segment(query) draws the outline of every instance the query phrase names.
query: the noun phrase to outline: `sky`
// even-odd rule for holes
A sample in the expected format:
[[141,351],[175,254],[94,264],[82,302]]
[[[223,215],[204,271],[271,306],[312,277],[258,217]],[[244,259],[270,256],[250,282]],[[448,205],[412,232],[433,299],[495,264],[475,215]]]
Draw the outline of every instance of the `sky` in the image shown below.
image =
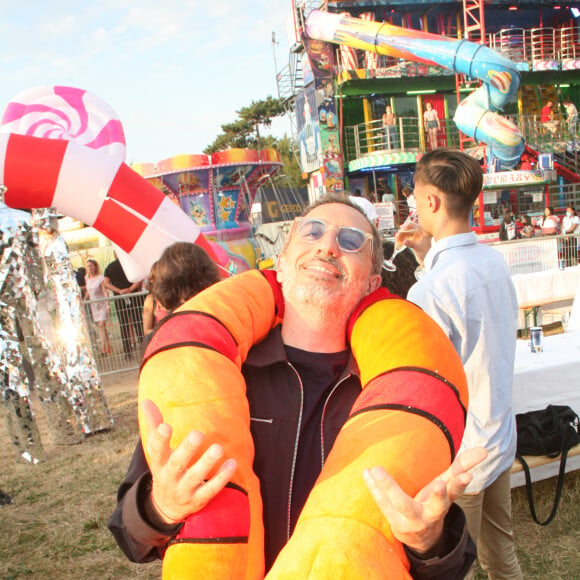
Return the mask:
[[[237,120],[236,110],[269,96],[278,97],[275,73],[288,62],[286,23],[291,12],[291,0],[95,0],[88,2],[73,0],[0,0],[0,114],[21,91],[43,85],[65,85],[87,90],[106,102],[117,114],[123,125],[127,146],[126,163],[156,162],[175,155],[201,153],[221,132],[220,125]],[[285,118],[275,120],[271,132],[276,135],[290,134],[290,122]],[[272,44],[272,32],[276,35],[277,45]]]

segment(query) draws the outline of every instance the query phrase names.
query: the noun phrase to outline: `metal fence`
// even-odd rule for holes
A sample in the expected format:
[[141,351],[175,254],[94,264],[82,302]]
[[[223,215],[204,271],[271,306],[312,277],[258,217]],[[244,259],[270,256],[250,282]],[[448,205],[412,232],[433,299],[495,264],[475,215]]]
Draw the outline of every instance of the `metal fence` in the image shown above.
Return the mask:
[[564,268],[576,266],[580,263],[580,253],[579,249],[580,239],[580,233],[571,235],[555,235],[500,242],[489,242],[488,245],[492,246],[503,254],[509,267],[511,274],[525,274],[559,268]]
[[[93,354],[100,374],[104,375],[129,370],[138,369],[142,359],[141,345],[143,338],[143,305],[147,292],[140,292],[97,300],[91,300],[84,302],[85,313],[88,326]],[[107,352],[106,343],[98,324],[93,320],[91,304],[106,302],[108,306],[108,318],[105,329],[109,339],[110,353]]]

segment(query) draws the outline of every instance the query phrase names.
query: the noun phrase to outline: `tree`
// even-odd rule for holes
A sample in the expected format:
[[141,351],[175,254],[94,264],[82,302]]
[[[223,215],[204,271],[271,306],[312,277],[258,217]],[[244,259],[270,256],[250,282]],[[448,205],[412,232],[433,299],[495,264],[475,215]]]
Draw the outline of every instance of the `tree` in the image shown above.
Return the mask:
[[242,108],[236,112],[239,116],[238,120],[221,126],[223,133],[217,136],[213,143],[206,148],[203,152],[209,154],[225,149],[238,147],[245,148],[260,149],[264,147],[260,133],[260,125],[267,127],[271,125],[272,119],[286,113],[279,99],[269,96],[264,100],[255,102],[254,100],[249,106]]
[[302,179],[302,174],[293,147],[292,140],[286,135],[279,139],[270,135],[260,136],[260,126],[270,127],[273,118],[283,115],[285,111],[279,99],[268,96],[265,100],[254,102],[236,112],[239,116],[237,120],[221,125],[222,133],[217,136],[213,143],[204,149],[204,153],[210,155],[215,152],[235,148],[261,149],[272,148],[277,150],[280,154],[283,165],[281,172],[287,177],[293,186],[298,187],[304,186],[306,182]]

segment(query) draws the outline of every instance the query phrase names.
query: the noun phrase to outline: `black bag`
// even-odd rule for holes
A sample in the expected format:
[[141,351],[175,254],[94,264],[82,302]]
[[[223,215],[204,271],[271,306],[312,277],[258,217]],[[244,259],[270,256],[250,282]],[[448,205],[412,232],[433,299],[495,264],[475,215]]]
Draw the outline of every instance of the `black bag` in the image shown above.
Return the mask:
[[[547,525],[553,520],[559,504],[563,487],[566,462],[568,450],[580,443],[579,422],[579,416],[568,406],[549,405],[546,409],[524,413],[516,415],[517,433],[517,447],[516,456],[522,465],[525,475],[527,496],[532,517],[538,525]],[[554,458],[561,454],[560,465],[556,493],[552,510],[547,519],[541,523],[538,518],[535,510],[530,471],[523,455],[547,456]]]

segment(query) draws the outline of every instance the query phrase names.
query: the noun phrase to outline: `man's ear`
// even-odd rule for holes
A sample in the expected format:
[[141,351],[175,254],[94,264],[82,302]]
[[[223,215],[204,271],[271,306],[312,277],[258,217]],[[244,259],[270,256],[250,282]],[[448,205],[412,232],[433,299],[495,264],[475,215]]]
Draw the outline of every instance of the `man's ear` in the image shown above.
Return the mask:
[[370,278],[368,287],[368,291],[367,294],[371,294],[373,292],[381,286],[382,280],[381,276],[377,274],[373,274]]
[[283,252],[277,256],[276,261],[276,277],[278,282],[281,283],[283,282],[283,277],[284,263]]
[[440,197],[433,193],[429,193],[427,197],[428,202],[428,206],[432,213],[436,213],[441,207],[442,201]]

